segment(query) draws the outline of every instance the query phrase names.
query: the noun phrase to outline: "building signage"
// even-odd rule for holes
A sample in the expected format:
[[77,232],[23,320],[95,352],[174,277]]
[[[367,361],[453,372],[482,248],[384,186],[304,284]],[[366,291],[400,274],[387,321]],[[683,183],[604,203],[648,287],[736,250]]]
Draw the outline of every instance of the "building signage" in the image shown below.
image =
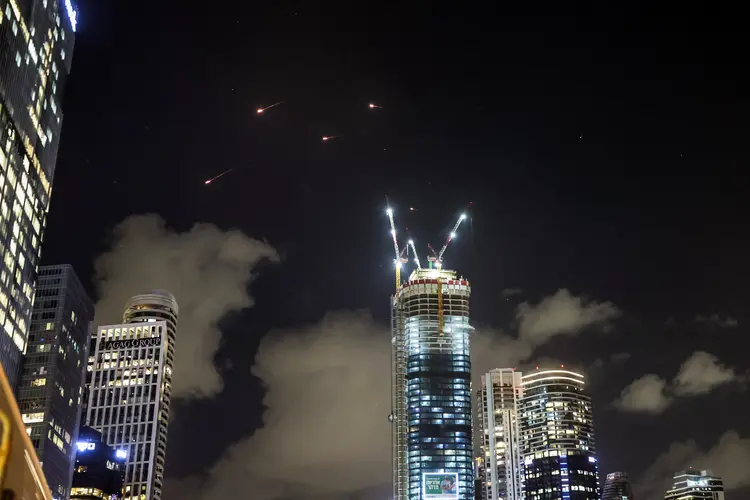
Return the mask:
[[108,461],[107,459],[106,464],[107,469],[114,470],[116,469],[116,463],[109,460]]
[[458,473],[423,473],[423,500],[458,500]]
[[72,4],[70,0],[65,0],[65,5],[71,24],[72,28],[74,32],[76,31],[77,21],[77,13]]
[[161,346],[161,337],[152,337],[148,338],[125,340],[105,341],[99,350],[110,350],[146,347]]

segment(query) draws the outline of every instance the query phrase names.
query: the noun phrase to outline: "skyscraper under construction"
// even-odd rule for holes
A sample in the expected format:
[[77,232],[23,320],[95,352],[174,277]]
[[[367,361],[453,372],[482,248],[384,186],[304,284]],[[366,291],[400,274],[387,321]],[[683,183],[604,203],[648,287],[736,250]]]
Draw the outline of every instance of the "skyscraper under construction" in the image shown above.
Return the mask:
[[417,268],[405,283],[399,285],[392,299],[392,423],[394,500],[474,500],[472,436],[472,398],[471,393],[470,334],[473,329],[469,323],[470,283],[452,271],[441,269],[439,259],[435,259],[437,266],[431,269]]

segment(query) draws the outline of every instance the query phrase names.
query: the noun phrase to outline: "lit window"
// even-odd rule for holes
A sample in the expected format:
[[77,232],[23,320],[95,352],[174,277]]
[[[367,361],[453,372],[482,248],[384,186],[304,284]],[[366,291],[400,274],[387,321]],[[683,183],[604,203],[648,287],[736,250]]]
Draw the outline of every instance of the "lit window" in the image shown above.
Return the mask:
[[45,386],[47,381],[46,378],[38,378],[34,380],[33,380],[31,384],[33,386]]
[[26,413],[22,414],[22,419],[24,423],[29,424],[43,422],[44,418],[44,412],[39,412],[37,413]]

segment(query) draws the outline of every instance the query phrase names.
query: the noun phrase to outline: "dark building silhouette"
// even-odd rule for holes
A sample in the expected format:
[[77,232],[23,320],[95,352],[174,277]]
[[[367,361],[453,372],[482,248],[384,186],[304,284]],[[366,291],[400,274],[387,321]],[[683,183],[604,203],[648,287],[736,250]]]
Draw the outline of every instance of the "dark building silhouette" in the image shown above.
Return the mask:
[[101,433],[89,427],[81,427],[80,436],[76,444],[77,452],[70,499],[95,499],[118,500],[122,499],[124,463],[127,457],[123,450],[117,450],[103,443]]
[[67,499],[71,485],[83,398],[84,373],[87,366],[87,352],[94,312],[93,304],[70,265],[40,266],[35,295],[34,308],[29,329],[28,344],[18,391],[18,403],[27,432],[31,438],[54,498]]
[[607,474],[603,490],[602,500],[633,500],[634,496],[633,497],[632,489],[627,474],[623,472],[615,472]]

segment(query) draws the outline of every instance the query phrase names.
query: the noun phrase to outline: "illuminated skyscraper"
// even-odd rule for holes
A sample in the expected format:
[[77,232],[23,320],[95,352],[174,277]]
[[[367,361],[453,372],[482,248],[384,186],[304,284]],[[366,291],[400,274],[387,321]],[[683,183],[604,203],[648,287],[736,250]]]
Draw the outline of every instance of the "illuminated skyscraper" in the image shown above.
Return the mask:
[[0,0],[0,254],[3,264],[0,270],[0,350],[0,359],[12,387],[16,387],[19,374],[21,357],[26,347],[33,299],[33,290],[41,255],[41,245],[48,211],[62,121],[62,98],[65,82],[70,71],[77,15],[70,0]]
[[18,402],[26,428],[36,451],[54,498],[64,499],[69,497],[76,452],[76,443],[81,413],[84,377],[94,311],[94,306],[70,265],[57,265],[40,267],[37,282],[28,345],[18,392]]
[[703,470],[699,472],[690,470],[677,472],[674,476],[673,487],[665,493],[665,500],[725,500],[723,481],[720,477],[715,476],[709,471]]
[[171,396],[171,380],[173,367],[178,308],[175,298],[165,291],[154,291],[150,294],[138,295],[130,299],[123,316],[123,324],[102,326],[98,328],[89,362],[91,372],[86,423],[101,432],[103,441],[127,457],[124,475],[124,497],[142,500],[160,500],[162,491],[167,439],[167,433]]
[[629,480],[627,474],[623,472],[615,472],[607,474],[604,487],[603,489],[602,500],[633,500],[634,498]]
[[522,500],[522,489],[520,435],[518,417],[518,404],[523,395],[521,373],[511,369],[495,369],[481,377],[481,388],[478,392],[479,426],[485,477],[482,500]]
[[599,499],[598,476],[591,400],[584,392],[584,375],[563,369],[541,370],[522,375],[523,395],[519,405],[521,445],[524,473],[524,498],[537,500],[595,500]]
[[474,500],[474,491],[472,440],[472,411],[470,349],[470,334],[473,329],[469,323],[470,283],[452,271],[437,269],[418,269],[412,273],[408,281],[400,286],[392,300],[392,403],[394,496],[396,500]]

